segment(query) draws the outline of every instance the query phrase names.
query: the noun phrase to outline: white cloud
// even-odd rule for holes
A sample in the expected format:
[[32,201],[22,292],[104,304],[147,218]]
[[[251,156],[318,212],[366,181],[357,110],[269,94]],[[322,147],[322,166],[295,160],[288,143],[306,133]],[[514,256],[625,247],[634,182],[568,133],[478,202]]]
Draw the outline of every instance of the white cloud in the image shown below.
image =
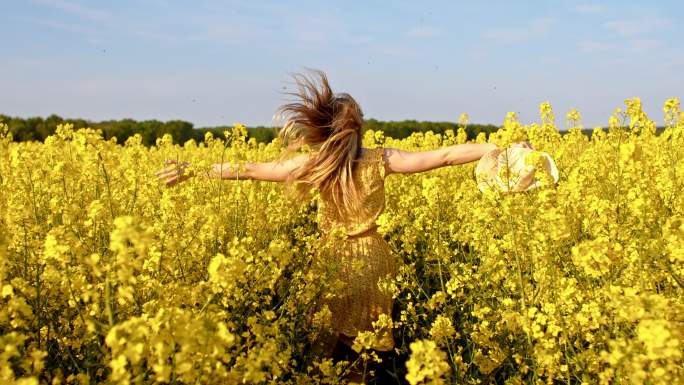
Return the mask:
[[68,23],[64,23],[55,21],[36,18],[24,18],[21,20],[38,26],[47,27],[56,30],[82,35],[86,37],[91,37],[98,34],[96,29],[81,25]]
[[577,47],[580,52],[588,54],[598,54],[602,53],[607,54],[629,54],[650,52],[665,46],[663,41],[656,39],[642,39],[636,38],[634,39],[627,39],[622,43],[599,42],[595,41],[583,41],[578,43]]
[[151,3],[152,5],[160,7],[169,7],[170,5],[168,1],[166,0],[144,0],[143,2]]
[[601,13],[604,11],[604,7],[600,5],[596,4],[581,4],[574,7],[575,11],[580,13],[593,14]]
[[428,38],[436,36],[440,33],[436,28],[428,26],[418,26],[414,27],[407,31],[406,36],[413,38]]
[[670,28],[673,20],[665,18],[643,18],[636,20],[614,20],[608,21],[603,24],[603,27],[624,38],[631,38],[652,33],[661,30]]
[[628,55],[649,53],[666,48],[666,43],[658,35],[663,31],[672,28],[673,23],[672,19],[662,17],[648,16],[643,16],[633,19],[617,19],[604,22],[601,27],[613,33],[604,34],[602,41],[591,40],[578,42],[577,45],[578,50],[583,53],[598,54]]
[[664,64],[665,68],[673,70],[684,70],[684,53],[680,53],[666,60],[665,60]]
[[[91,45],[101,45],[106,42],[107,38],[112,32],[112,28],[109,22],[105,22],[101,23],[96,27],[80,24],[64,23],[56,21],[37,18],[24,18],[23,21],[39,26],[78,35]],[[154,40],[171,44],[176,43],[194,40],[200,40],[196,35],[184,35],[169,33],[158,31],[132,24],[125,24],[123,23],[118,26],[118,32],[123,32],[138,37],[150,40]]]
[[361,45],[365,45],[370,43],[374,40],[371,35],[362,33],[351,29],[349,25],[331,14],[319,14],[315,15],[303,15],[288,21],[286,28],[286,34],[292,37],[294,42],[298,43],[305,48],[316,48],[328,44]]
[[635,22],[626,20],[616,20],[604,23],[604,27],[624,37],[629,37],[638,35],[644,33],[645,27]]
[[542,17],[531,20],[528,24],[518,28],[495,29],[486,31],[482,34],[483,38],[503,43],[515,42],[543,36],[547,34],[550,29],[557,23],[557,19],[550,17]]
[[480,61],[485,60],[489,57],[490,53],[487,51],[480,48],[473,48],[475,49],[470,49],[465,52],[465,56],[472,60],[476,61]]
[[653,50],[664,47],[664,43],[660,40],[654,39],[632,39],[628,41],[628,42],[632,50],[636,52],[644,52]]
[[32,0],[33,3],[42,5],[61,10],[79,17],[94,20],[100,20],[98,21],[109,19],[111,16],[110,12],[104,9],[89,7],[71,1],[59,0]]
[[578,48],[580,52],[587,53],[613,52],[618,50],[619,46],[615,44],[609,43],[600,42],[592,41],[583,41],[578,43]]
[[385,45],[378,48],[377,51],[380,55],[387,56],[405,58],[413,58],[417,57],[417,53],[412,49],[407,47],[391,45]]
[[265,37],[262,30],[254,28],[250,30],[242,24],[238,23],[230,23],[230,24],[214,22],[196,24],[201,31],[195,36],[190,38],[189,40],[205,41],[216,43],[226,43],[230,44],[242,41],[265,39]]

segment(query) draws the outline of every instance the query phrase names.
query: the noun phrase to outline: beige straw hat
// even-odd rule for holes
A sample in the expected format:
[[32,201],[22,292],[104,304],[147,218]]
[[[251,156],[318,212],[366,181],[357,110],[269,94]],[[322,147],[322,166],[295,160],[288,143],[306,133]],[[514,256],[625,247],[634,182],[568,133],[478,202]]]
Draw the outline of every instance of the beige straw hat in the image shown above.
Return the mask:
[[[549,184],[552,180],[554,184],[559,180],[558,171],[554,161],[548,153],[514,145],[506,148],[496,148],[486,153],[479,161],[475,170],[475,174],[478,187],[482,192],[492,189],[507,192],[527,191]],[[546,178],[543,174],[547,174]]]

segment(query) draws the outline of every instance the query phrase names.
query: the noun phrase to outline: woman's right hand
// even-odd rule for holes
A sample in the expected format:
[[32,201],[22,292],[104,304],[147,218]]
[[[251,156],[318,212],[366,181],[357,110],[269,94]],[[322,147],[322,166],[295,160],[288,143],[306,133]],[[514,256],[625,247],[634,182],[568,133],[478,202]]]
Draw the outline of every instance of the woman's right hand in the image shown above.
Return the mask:
[[156,172],[155,175],[169,187],[173,186],[192,177],[193,174],[184,170],[191,165],[187,162],[180,163],[175,160],[165,160],[164,163],[166,165],[173,165],[173,166],[165,168]]

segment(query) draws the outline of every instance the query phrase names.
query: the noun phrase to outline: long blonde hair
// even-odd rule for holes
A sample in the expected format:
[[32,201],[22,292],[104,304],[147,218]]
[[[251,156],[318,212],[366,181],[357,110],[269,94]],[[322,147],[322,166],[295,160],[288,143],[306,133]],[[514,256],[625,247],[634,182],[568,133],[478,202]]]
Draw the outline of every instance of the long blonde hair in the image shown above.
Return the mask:
[[287,150],[283,155],[299,150],[305,144],[317,149],[312,157],[288,176],[286,184],[296,197],[301,198],[314,188],[318,188],[321,193],[328,193],[340,213],[350,212],[358,208],[361,200],[352,177],[354,161],[360,157],[362,140],[363,114],[357,102],[347,93],[333,94],[325,73],[317,70],[309,70],[312,75],[296,74],[292,75],[298,90],[289,94],[295,96],[297,100],[282,106],[278,109],[277,115],[287,119],[284,125],[277,134],[287,145]]

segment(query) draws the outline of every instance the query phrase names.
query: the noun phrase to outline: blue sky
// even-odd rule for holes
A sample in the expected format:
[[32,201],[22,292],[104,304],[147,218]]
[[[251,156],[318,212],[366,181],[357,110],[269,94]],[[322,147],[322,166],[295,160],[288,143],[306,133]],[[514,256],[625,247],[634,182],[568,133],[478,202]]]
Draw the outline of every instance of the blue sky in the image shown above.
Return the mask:
[[113,1],[59,0],[3,1],[0,28],[3,43],[0,64],[0,113],[23,117],[53,114],[97,120],[126,118],[192,121],[197,127],[243,122],[248,125],[272,125],[275,109],[288,99],[281,93],[291,88],[289,74],[310,67],[327,71],[334,92],[350,92],[362,105],[366,118],[455,121],[461,112],[467,112],[473,122],[501,124],[507,111],[517,111],[524,123],[539,121],[537,107],[543,100],[552,102],[559,126],[564,127],[566,110],[575,106],[582,114],[585,127],[607,124],[608,116],[629,97],[640,96],[650,117],[662,123],[662,104],[668,97],[684,97],[684,51],[682,19],[684,5],[677,1],[643,2],[617,1],[595,2],[557,1],[346,1],[342,2],[268,1],[210,1],[131,0]]

